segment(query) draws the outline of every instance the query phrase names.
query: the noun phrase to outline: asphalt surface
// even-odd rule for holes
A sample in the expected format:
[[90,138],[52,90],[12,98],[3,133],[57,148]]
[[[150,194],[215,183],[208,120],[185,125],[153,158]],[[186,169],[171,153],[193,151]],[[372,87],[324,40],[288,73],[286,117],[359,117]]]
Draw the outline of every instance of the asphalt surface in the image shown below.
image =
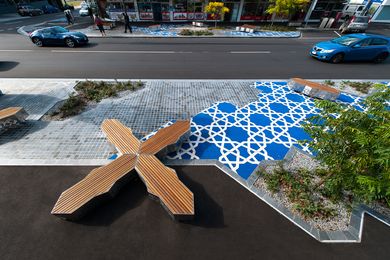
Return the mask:
[[0,77],[47,78],[131,78],[154,79],[284,79],[294,77],[300,77],[312,79],[389,79],[390,59],[382,64],[375,64],[368,62],[354,62],[339,64],[333,64],[317,61],[307,54],[314,43],[337,37],[336,33],[332,32],[314,33],[306,32],[302,38],[292,39],[234,39],[230,38],[218,39],[214,38],[190,39],[143,38],[139,39],[113,38],[92,38],[88,46],[71,49],[63,47],[36,47],[24,36],[13,34],[3,35],[0,39]]
[[160,204],[147,197],[146,189],[140,180],[135,180],[124,187],[117,197],[89,213],[81,222],[68,222],[50,215],[50,211],[61,192],[79,180],[93,168],[90,167],[0,167],[0,181],[3,185],[0,191],[0,259],[234,259],[387,259],[390,254],[390,228],[370,217],[366,217],[362,242],[351,244],[325,244],[317,242],[237,183],[214,167],[177,167],[178,176],[194,192],[196,213],[195,220],[185,223],[174,222],[167,214]]

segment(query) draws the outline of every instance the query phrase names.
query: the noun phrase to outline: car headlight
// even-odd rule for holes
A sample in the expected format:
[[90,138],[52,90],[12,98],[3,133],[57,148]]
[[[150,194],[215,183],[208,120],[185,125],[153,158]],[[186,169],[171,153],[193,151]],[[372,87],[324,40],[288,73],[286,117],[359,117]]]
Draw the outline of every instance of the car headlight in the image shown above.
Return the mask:
[[334,49],[326,50],[325,49],[321,51],[324,53],[330,53],[334,51]]

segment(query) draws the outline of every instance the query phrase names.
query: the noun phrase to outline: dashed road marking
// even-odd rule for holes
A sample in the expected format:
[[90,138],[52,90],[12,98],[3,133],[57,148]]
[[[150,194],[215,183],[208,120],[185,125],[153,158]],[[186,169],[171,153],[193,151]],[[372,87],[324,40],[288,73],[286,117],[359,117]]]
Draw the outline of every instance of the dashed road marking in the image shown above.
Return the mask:
[[270,51],[230,51],[231,54],[269,54],[272,52]]

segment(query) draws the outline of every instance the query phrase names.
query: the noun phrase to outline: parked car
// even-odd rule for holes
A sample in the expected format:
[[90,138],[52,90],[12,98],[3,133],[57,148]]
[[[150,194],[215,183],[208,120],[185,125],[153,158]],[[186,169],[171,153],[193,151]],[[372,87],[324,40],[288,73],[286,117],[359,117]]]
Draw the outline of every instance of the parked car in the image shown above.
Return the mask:
[[88,37],[84,34],[80,32],[72,32],[65,28],[58,26],[49,27],[36,30],[31,33],[30,36],[31,41],[37,46],[40,47],[47,45],[64,45],[72,48],[78,45],[83,45],[88,43]]
[[79,15],[82,16],[87,16],[91,15],[89,13],[88,5],[87,7],[81,7],[81,9],[79,11]]
[[57,13],[61,11],[56,7],[51,5],[45,5],[40,9],[42,9],[44,13],[48,14],[53,13]]
[[367,34],[350,34],[332,40],[318,43],[310,50],[310,55],[317,59],[334,63],[339,63],[343,61],[364,60],[375,61],[373,62],[379,63],[385,61],[389,55],[390,51],[390,38],[381,35]]
[[42,15],[44,13],[41,9],[32,7],[31,5],[18,5],[17,8],[17,13],[22,16],[29,16]]
[[368,16],[353,16],[351,19],[347,20],[341,25],[339,29],[341,33],[356,32],[362,33],[365,32],[368,27],[368,24],[370,20],[370,17]]

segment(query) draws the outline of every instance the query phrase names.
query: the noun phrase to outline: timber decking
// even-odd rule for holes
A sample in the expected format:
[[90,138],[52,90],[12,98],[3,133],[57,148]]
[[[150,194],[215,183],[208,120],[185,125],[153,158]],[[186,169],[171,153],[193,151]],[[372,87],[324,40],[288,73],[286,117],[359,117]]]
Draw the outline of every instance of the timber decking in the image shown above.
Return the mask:
[[156,134],[143,143],[142,143],[133,135],[131,130],[115,119],[108,119],[103,122],[102,129],[111,143],[115,145],[122,155],[108,165],[95,169],[81,181],[62,193],[52,211],[52,214],[68,219],[76,219],[83,215],[88,208],[100,197],[105,194],[115,193],[116,189],[111,192],[116,183],[122,179],[133,169],[135,169],[145,184],[149,193],[160,200],[161,203],[171,216],[177,219],[189,219],[193,217],[194,213],[194,201],[193,194],[179,179],[175,171],[164,165],[153,155],[168,145],[176,143],[184,133],[188,132],[190,128],[190,121],[178,121],[167,127],[159,130]]
[[82,180],[63,192],[56,203],[51,213],[58,216],[68,219],[78,219],[85,213],[84,208],[95,199],[102,195],[106,194],[112,197],[116,194],[110,194],[115,184],[131,171],[135,168],[136,159],[136,155],[123,155],[106,165],[93,170]]
[[290,80],[292,80],[299,84],[324,91],[329,92],[335,94],[339,94],[340,92],[340,91],[336,89],[323,84],[302,79],[303,78],[293,78]]
[[194,201],[193,194],[179,179],[175,171],[172,169],[164,165],[153,155],[145,155],[140,155],[136,166],[136,170],[151,194],[159,198],[161,202],[169,211],[173,215],[177,218],[178,217],[190,216],[194,215]]
[[140,145],[140,141],[133,135],[131,129],[125,126],[115,119],[108,119],[103,122],[101,127],[103,131],[106,135],[108,140],[123,154],[130,153],[134,154],[138,153]]
[[24,109],[21,107],[11,107],[4,109],[0,110],[0,120],[6,119],[12,116],[14,116],[18,113],[22,111]]
[[161,129],[154,135],[150,138],[141,144],[140,153],[155,154],[168,145],[175,143],[178,139],[190,129],[190,121],[178,121],[171,125],[165,128]]

